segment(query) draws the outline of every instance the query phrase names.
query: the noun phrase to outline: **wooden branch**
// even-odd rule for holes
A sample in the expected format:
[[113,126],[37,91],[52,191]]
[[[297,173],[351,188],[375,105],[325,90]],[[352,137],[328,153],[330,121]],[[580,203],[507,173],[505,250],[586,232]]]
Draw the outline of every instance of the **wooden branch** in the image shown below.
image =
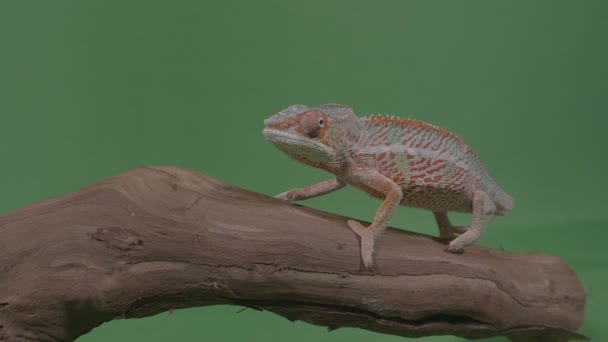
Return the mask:
[[64,196],[25,207],[0,218],[0,341],[70,341],[111,319],[150,316],[170,309],[220,304],[233,304],[271,311],[292,320],[300,320],[332,329],[354,327],[403,336],[454,335],[470,338],[504,335],[515,341],[563,341],[586,338],[576,332],[584,319],[585,293],[574,272],[559,258],[541,254],[517,254],[481,247],[469,247],[464,254],[456,255],[444,251],[445,245],[431,237],[392,229],[386,231],[376,245],[374,272],[361,271],[358,239],[347,226],[346,218],[288,203],[230,186],[196,172],[172,167],[137,169]]

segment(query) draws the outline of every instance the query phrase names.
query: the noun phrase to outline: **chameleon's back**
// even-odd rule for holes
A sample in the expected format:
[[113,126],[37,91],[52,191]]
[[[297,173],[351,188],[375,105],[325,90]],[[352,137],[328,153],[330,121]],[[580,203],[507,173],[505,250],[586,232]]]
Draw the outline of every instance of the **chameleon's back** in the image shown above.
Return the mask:
[[509,212],[514,204],[512,198],[501,189],[489,174],[474,151],[459,137],[448,131],[420,121],[407,119],[378,116],[360,119],[361,129],[358,143],[359,149],[358,157],[368,162],[372,162],[382,174],[398,183],[403,191],[403,205],[439,211],[452,211],[471,212],[473,194],[475,190],[486,191],[493,203],[488,204],[487,212],[503,215]]

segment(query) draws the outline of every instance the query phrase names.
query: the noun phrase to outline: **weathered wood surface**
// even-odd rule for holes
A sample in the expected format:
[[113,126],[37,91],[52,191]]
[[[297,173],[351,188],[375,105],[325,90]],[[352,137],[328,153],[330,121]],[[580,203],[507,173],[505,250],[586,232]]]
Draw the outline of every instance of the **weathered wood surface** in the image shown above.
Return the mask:
[[445,245],[431,237],[392,229],[387,230],[378,242],[374,272],[362,271],[357,237],[348,227],[343,217],[283,202],[225,184],[202,174],[174,167],[137,169],[63,196],[34,204],[0,217],[0,341],[70,341],[111,319],[150,316],[170,309],[220,304],[234,304],[268,310],[292,320],[299,320],[331,328],[354,327],[403,336],[454,335],[470,338],[504,335],[515,341],[563,341],[585,338],[576,333],[584,318],[585,293],[575,273],[559,258],[541,254],[518,254],[475,246],[458,255],[444,252]]

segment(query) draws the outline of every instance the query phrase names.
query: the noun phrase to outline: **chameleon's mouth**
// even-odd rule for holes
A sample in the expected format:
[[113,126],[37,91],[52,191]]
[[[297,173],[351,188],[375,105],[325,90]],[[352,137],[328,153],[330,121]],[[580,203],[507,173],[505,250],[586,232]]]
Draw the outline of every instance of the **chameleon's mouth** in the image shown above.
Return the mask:
[[303,140],[299,135],[288,132],[272,127],[267,127],[263,129],[263,134],[267,139],[273,143],[293,144],[293,142]]
[[331,157],[332,152],[330,148],[319,142],[312,139],[303,138],[303,137],[297,134],[270,127],[266,127],[263,131],[263,135],[278,148],[289,155],[297,155],[311,161],[320,162],[327,162]]
[[280,130],[273,127],[271,126],[273,125],[268,125],[264,128],[263,133],[263,135],[269,140],[271,140],[273,137],[278,136],[285,134],[285,133]]
[[269,118],[265,120],[264,119],[264,124],[266,127],[267,128],[277,127],[280,122],[282,122],[281,117],[279,117],[277,113]]

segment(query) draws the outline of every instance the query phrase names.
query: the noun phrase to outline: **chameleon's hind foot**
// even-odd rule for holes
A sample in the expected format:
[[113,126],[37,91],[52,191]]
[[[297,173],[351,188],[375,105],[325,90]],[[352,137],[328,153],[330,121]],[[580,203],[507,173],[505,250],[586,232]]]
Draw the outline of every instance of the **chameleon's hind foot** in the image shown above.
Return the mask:
[[[454,253],[458,253],[462,251],[464,247],[471,245],[481,238],[485,230],[486,223],[485,218],[486,213],[485,206],[487,199],[485,192],[481,191],[476,191],[473,198],[473,223],[468,227],[460,227],[468,229],[462,229],[463,233],[449,244],[447,250]],[[451,229],[455,231],[456,226]]]
[[361,243],[361,257],[364,265],[367,270],[369,270],[372,268],[373,260],[372,254],[373,256],[374,247],[373,249],[375,239],[373,230],[368,227],[363,226],[362,224],[354,220],[348,220],[348,224],[353,231],[360,237]]
[[458,234],[462,234],[466,231],[468,227],[453,226],[450,221],[447,215],[447,212],[433,212],[439,229],[439,239],[446,241],[452,241],[458,238]]
[[474,225],[469,227],[457,227],[462,229],[462,234],[452,241],[447,248],[448,251],[454,253],[461,253],[465,247],[474,244],[480,238],[483,233],[484,226]]
[[470,228],[467,226],[451,226],[447,227],[444,227],[440,228],[440,232],[439,239],[446,242],[451,242],[455,240],[459,237],[459,235],[466,233],[466,231]]
[[463,235],[455,239],[450,242],[447,248],[447,251],[454,253],[462,253],[465,246],[466,246],[472,243],[468,243],[465,239],[461,239],[461,237],[464,237],[464,233]]
[[451,241],[457,238],[457,235],[451,230],[446,230],[444,231],[440,231],[439,239],[442,240],[447,241]]

